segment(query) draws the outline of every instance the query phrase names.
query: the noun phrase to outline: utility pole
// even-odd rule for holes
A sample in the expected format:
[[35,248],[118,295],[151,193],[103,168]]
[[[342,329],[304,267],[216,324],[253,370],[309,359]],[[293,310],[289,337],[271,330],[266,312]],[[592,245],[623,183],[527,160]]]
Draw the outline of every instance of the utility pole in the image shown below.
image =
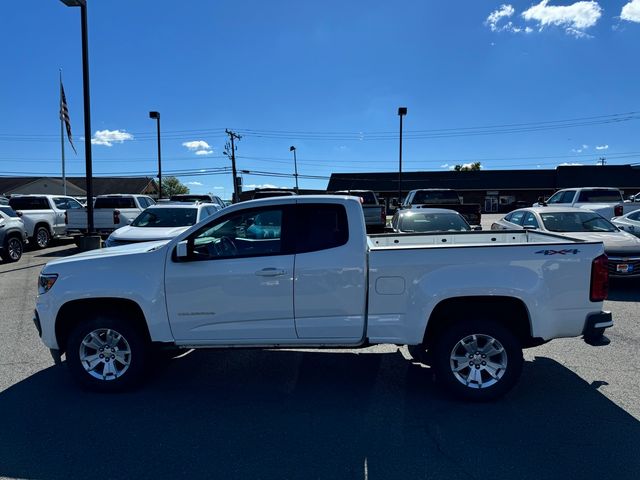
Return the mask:
[[237,180],[237,173],[235,159],[235,140],[240,140],[241,136],[225,128],[225,132],[230,138],[230,146],[228,143],[228,148],[226,148],[224,154],[231,158],[232,165],[233,185],[233,196],[232,203],[235,203],[239,201],[239,194]]
[[398,208],[402,207],[401,206],[402,198],[402,146],[403,121],[403,117],[407,114],[407,107],[398,107],[398,114],[400,118],[399,143],[399,157],[398,180]]
[[600,165],[603,166],[606,164],[606,158],[604,157],[600,157],[599,160]]

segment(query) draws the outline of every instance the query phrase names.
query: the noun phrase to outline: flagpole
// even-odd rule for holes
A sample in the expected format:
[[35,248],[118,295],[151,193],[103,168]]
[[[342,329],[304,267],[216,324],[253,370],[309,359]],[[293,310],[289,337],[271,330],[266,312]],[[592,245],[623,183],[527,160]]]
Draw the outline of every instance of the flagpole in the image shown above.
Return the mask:
[[62,171],[63,193],[66,197],[67,193],[66,179],[65,168],[65,159],[64,136],[64,122],[62,114],[62,70],[60,67],[59,72],[60,94],[60,120],[61,142],[61,149]]

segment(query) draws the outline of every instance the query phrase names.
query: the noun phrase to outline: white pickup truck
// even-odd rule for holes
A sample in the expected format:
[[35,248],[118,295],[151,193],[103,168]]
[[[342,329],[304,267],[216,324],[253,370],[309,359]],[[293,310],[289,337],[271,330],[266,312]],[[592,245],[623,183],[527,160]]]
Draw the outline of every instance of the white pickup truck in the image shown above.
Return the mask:
[[[146,208],[156,203],[152,198],[144,195],[113,194],[97,196],[94,203],[94,228],[97,233],[105,237],[118,228],[128,225]],[[79,210],[69,211],[67,217],[67,231],[69,235],[79,234],[87,232],[87,213],[86,208]]]
[[525,231],[475,232],[366,236],[362,208],[357,198],[344,196],[291,196],[239,203],[222,210],[169,241],[145,243],[93,251],[50,262],[41,271],[34,321],[41,337],[58,362],[63,351],[73,377],[83,386],[103,391],[121,390],[138,382],[153,359],[152,348],[309,347],[353,348],[375,344],[410,345],[415,358],[430,364],[440,382],[452,393],[471,400],[489,400],[504,394],[516,383],[523,365],[522,348],[539,345],[554,338],[584,336],[588,344],[607,343],[602,332],[613,324],[610,312],[601,311],[608,286],[607,262],[602,243],[577,241],[549,234]]
[[28,195],[13,195],[9,201],[9,205],[20,215],[23,220],[30,244],[38,248],[46,248],[50,243],[52,239],[66,234],[66,228],[65,219],[69,211],[81,211],[83,207],[78,201],[71,197],[58,195],[44,195],[30,194]]
[[635,210],[640,209],[640,205],[628,202],[624,202],[623,196],[620,190],[616,188],[604,187],[584,187],[559,190],[547,200],[538,202],[533,206],[547,206],[545,205],[582,208],[596,212],[608,220],[614,217],[623,215]]

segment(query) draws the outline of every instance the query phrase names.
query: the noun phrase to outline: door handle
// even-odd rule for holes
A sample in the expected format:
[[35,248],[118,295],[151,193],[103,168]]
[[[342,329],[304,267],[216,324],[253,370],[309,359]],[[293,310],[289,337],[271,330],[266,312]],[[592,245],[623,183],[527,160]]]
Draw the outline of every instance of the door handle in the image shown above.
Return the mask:
[[286,271],[282,269],[272,268],[265,268],[254,273],[258,276],[279,276],[283,275],[287,272]]

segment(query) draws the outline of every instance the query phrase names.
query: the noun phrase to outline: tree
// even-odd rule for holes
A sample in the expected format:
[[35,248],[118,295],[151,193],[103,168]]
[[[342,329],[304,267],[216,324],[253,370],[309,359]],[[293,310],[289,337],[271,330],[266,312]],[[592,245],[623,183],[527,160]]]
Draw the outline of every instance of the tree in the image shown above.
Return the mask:
[[176,177],[169,176],[162,179],[162,190],[163,196],[169,197],[173,195],[180,194],[185,194],[189,193],[189,188],[185,185],[180,182]]
[[461,164],[455,165],[454,170],[457,171],[476,171],[481,170],[481,162],[476,162],[468,164],[460,165]]

